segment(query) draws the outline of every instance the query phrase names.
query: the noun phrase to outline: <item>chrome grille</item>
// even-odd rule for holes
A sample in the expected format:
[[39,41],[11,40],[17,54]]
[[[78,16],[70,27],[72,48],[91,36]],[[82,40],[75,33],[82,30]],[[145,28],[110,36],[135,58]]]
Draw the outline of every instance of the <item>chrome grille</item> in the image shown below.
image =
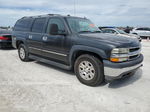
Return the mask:
[[135,47],[133,48],[129,48],[129,60],[131,60],[135,59],[140,56],[141,48],[139,47]]

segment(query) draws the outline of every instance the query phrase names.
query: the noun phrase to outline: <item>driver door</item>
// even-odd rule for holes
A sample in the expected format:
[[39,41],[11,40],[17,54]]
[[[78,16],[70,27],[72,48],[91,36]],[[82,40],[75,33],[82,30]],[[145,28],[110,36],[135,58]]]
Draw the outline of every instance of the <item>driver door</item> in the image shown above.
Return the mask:
[[[67,55],[65,51],[65,44],[66,36],[64,35],[59,35],[59,33],[66,32],[65,30],[65,26],[63,20],[59,18],[55,17],[56,18],[51,18],[49,19],[46,32],[42,39],[43,41],[43,56],[51,60],[57,61],[60,62],[65,62],[67,59]],[[58,27],[58,34],[54,35],[50,33],[51,27],[49,27],[53,24],[56,24]]]

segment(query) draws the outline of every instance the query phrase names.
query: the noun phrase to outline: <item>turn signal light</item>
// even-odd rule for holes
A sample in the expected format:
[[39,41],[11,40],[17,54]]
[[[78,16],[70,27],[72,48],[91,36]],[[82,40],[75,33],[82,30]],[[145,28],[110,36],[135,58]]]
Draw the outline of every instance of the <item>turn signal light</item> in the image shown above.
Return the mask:
[[109,61],[116,62],[121,62],[129,60],[128,59],[128,57],[119,57],[115,58],[117,57],[113,57],[109,59],[111,60]]
[[111,58],[109,59],[113,62],[119,62],[119,58]]

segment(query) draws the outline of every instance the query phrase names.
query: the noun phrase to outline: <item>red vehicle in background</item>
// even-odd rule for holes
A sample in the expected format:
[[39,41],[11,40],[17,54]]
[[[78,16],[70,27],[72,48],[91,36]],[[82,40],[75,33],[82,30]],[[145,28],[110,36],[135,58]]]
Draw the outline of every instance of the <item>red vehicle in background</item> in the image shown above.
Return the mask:
[[9,30],[0,29],[0,48],[11,48],[12,46],[12,40],[11,31]]

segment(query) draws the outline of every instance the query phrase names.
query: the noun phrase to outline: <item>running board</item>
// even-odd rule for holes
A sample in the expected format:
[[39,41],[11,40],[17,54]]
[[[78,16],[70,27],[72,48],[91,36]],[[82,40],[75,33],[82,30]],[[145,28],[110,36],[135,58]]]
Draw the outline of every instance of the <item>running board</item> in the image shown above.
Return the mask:
[[45,63],[55,66],[56,66],[63,69],[70,70],[71,70],[72,67],[70,66],[68,66],[64,64],[59,63],[46,59],[40,57],[30,54],[29,57],[31,59]]

